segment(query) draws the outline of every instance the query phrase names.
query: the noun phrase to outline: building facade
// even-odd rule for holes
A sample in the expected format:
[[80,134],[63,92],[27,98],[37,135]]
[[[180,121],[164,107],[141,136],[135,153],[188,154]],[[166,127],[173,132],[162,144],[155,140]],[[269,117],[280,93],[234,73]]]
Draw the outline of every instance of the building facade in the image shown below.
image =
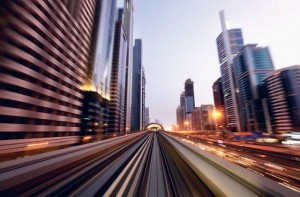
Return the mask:
[[[145,107],[145,109],[144,114],[145,114],[144,118],[144,122],[145,126],[148,126],[146,125],[150,124],[150,114],[149,107]],[[144,130],[145,128],[145,127],[143,128]]]
[[244,45],[242,33],[241,29],[233,29],[227,30],[226,26],[225,21],[224,11],[220,11],[220,16],[222,29],[222,33],[218,36],[216,40],[218,52],[221,73],[221,77],[223,89],[225,107],[226,117],[227,124],[229,128],[234,131],[240,131],[241,129],[240,124],[240,120],[238,106],[237,102],[236,87],[234,79],[233,66],[233,57],[237,55]]
[[141,118],[140,116],[141,121],[140,130],[143,130],[147,124],[145,122],[145,109],[146,93],[146,80],[145,71],[144,67],[142,67],[141,74]]
[[185,92],[185,98],[184,96],[185,102],[185,113],[189,114],[192,113],[193,109],[195,108],[194,91],[194,83],[191,79],[187,79],[185,82],[184,86]]
[[216,112],[215,117],[216,115],[216,123],[217,129],[227,128],[226,116],[225,107],[223,90],[221,77],[220,79],[219,77],[214,83],[212,87],[213,91],[214,103]]
[[242,130],[247,131],[267,131],[266,119],[268,115],[264,110],[263,104],[264,106],[263,98],[260,94],[260,87],[263,83],[263,79],[271,72],[275,69],[274,68],[271,57],[268,47],[258,47],[257,44],[249,44],[244,46],[240,53],[234,58],[234,67],[235,79],[237,86],[238,90],[238,103],[240,114],[241,126]]
[[142,123],[142,72],[142,40],[140,39],[135,39],[135,44],[133,50],[133,62],[132,83],[132,90],[131,117],[131,130],[135,131],[140,130]]
[[213,115],[214,111],[214,106],[209,104],[205,105],[202,105],[200,106],[201,110],[201,130],[214,130],[215,128],[215,119]]
[[[93,38],[92,47],[88,69],[88,73],[83,88],[87,93],[83,94],[88,97],[83,99],[88,102],[83,103],[82,115],[81,130],[82,135],[93,134],[101,134],[108,131],[109,119],[109,102],[111,98],[110,91],[111,86],[112,64],[114,37],[117,11],[116,6],[116,0],[104,0],[100,1],[97,1],[96,8],[98,11],[95,16],[93,31]],[[100,111],[100,117],[94,115],[95,105]],[[95,96],[96,93],[100,96]]]
[[202,129],[201,124],[202,123],[201,118],[202,117],[201,112],[201,108],[199,107],[195,107],[192,112],[191,123],[192,130],[200,130]]
[[0,40],[1,44],[0,53],[0,67],[1,71],[0,84],[0,114],[1,120],[0,125],[1,139],[7,139],[66,136],[77,135],[80,131],[81,116],[84,96],[82,89],[87,75],[92,45],[92,37],[97,5],[95,0],[80,1],[66,0],[54,0],[52,1],[2,1],[0,5]]
[[134,17],[133,18],[134,11],[133,0],[125,0],[124,3],[124,9],[123,13],[124,29],[125,32],[128,45],[127,51],[126,70],[126,94],[125,98],[126,106],[126,131],[130,131],[131,129],[131,117],[132,89],[132,82],[133,62],[133,37]]
[[185,117],[183,115],[185,114],[185,110],[181,107],[183,106],[178,106],[176,110],[177,127],[177,130],[183,130],[184,126]]
[[294,131],[300,132],[300,64],[295,66],[287,67],[282,69],[276,70],[271,73],[265,78],[263,80],[266,84],[268,95],[270,110],[272,129],[274,133],[282,133]]
[[123,9],[118,9],[118,19],[116,23],[115,32],[114,44],[112,65],[111,80],[110,96],[109,113],[109,121],[108,123],[109,127],[108,132],[124,132],[126,128],[125,109],[126,111],[125,105],[126,106],[125,100],[126,92],[126,64],[128,44],[127,41],[123,25]]

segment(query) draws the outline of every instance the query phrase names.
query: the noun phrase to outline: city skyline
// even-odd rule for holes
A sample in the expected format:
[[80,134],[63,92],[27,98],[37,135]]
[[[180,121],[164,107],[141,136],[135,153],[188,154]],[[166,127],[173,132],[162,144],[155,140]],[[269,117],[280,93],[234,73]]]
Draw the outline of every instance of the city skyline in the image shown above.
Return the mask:
[[[195,103],[197,107],[203,104],[213,104],[213,97],[211,85],[220,75],[217,51],[215,40],[222,30],[219,20],[219,11],[225,9],[226,19],[230,19],[231,23],[228,28],[241,28],[242,30],[245,43],[259,43],[259,46],[269,46],[275,69],[296,65],[300,63],[300,58],[297,54],[295,49],[300,47],[300,41],[296,39],[300,29],[294,26],[300,16],[295,10],[300,6],[300,2],[291,0],[283,2],[278,1],[266,2],[255,1],[250,3],[246,2],[234,1],[229,4],[224,1],[219,1],[193,1],[183,5],[179,2],[173,1],[163,1],[165,2],[153,1],[149,2],[143,1],[134,1],[135,26],[134,31],[135,38],[142,38],[144,41],[144,66],[147,71],[146,76],[148,79],[146,89],[147,94],[146,105],[150,107],[151,111],[150,116],[151,120],[158,119],[167,127],[176,122],[176,111],[179,101],[178,96],[181,92],[181,88],[185,79],[190,78],[195,82],[194,86],[195,90]],[[163,103],[165,110],[160,110]],[[290,49],[289,53],[284,52],[288,48]],[[243,6],[243,13],[239,10]]]
[[[229,5],[227,0],[191,0],[187,3],[171,0],[157,1],[119,0],[5,0],[0,3],[0,190],[1,196],[205,196],[300,196],[300,58],[298,54],[300,28],[295,27],[300,17],[296,0],[289,0],[283,4],[281,0],[264,1],[256,0],[249,1],[231,0]],[[232,18],[233,25],[226,18]]]

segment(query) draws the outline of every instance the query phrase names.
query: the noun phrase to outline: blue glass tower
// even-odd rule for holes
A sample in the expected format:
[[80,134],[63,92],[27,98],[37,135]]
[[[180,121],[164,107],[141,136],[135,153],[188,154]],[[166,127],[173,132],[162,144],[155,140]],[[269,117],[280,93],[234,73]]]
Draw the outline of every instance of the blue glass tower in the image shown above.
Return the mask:
[[257,44],[249,44],[244,46],[240,53],[234,58],[234,74],[236,83],[238,90],[238,98],[237,96],[239,110],[240,114],[241,125],[243,130],[251,131],[255,131],[260,130],[264,131],[268,130],[266,123],[267,115],[264,110],[264,104],[262,101],[262,96],[259,91],[262,84],[263,86],[263,80],[268,74],[274,70],[274,68],[268,47],[258,47]]

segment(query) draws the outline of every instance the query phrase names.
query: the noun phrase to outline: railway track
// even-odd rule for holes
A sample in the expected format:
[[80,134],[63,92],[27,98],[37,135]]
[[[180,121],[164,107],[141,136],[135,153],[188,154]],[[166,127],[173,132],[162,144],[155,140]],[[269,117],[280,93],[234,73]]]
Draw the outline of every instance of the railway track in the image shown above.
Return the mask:
[[[141,132],[130,135],[119,137],[107,140],[65,149],[9,162],[0,163],[0,196],[7,196],[122,196],[215,196],[221,194],[228,194],[225,188],[215,183],[219,177],[210,178],[216,170],[218,176],[228,179],[232,185],[241,187],[250,194],[259,195],[263,193],[256,193],[242,183],[234,178],[232,172],[229,176],[227,172],[222,170],[210,161],[209,162],[185,144],[166,134],[161,132],[147,133],[149,132]],[[200,163],[207,168],[203,170],[196,164]],[[206,169],[209,171],[207,175]]]

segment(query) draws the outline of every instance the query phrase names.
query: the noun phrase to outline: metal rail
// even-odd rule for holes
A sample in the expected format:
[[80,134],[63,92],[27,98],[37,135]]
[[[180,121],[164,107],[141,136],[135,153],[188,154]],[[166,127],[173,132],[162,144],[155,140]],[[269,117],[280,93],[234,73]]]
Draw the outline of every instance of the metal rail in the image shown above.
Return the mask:
[[297,196],[293,192],[267,179],[257,179],[254,173],[246,171],[231,163],[223,161],[206,152],[202,152],[193,146],[163,132],[148,133],[144,131],[134,134],[70,148],[8,162],[0,163],[0,196],[7,196],[91,196],[205,196],[254,196],[269,195],[280,196],[284,195]]

